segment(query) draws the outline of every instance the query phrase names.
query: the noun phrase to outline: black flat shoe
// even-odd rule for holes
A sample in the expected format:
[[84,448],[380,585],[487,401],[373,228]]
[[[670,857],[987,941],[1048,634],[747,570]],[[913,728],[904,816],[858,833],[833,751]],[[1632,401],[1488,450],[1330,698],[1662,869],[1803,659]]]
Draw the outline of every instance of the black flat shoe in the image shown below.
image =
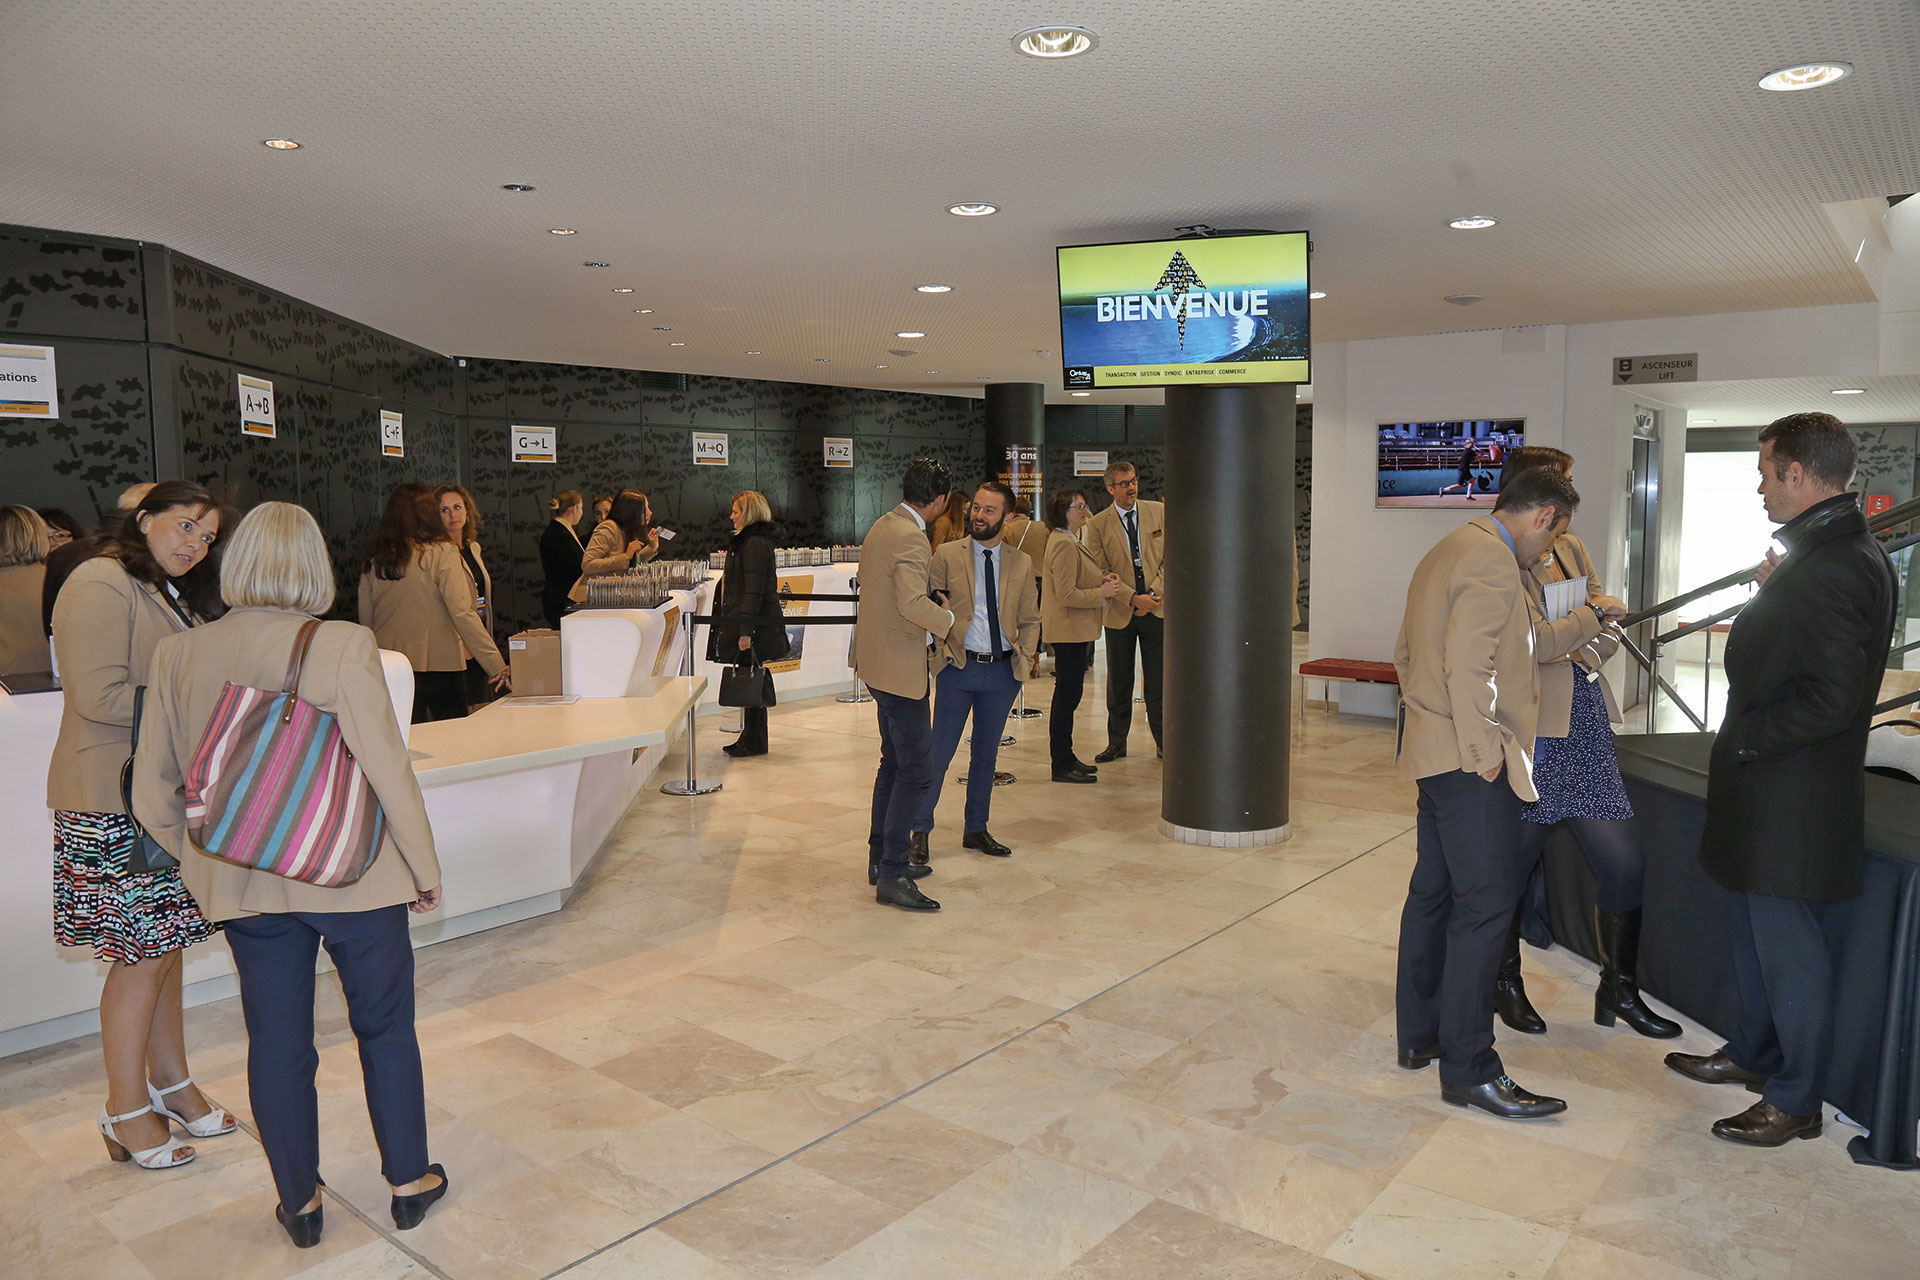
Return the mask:
[[930,863],[929,832],[909,832],[909,861],[911,865],[924,867]]
[[275,1217],[297,1248],[306,1249],[314,1247],[320,1243],[324,1227],[324,1206],[317,1207],[309,1213],[289,1214],[283,1206],[276,1204]]
[[1442,1057],[1443,1052],[1441,1046],[1436,1043],[1420,1050],[1399,1049],[1398,1054],[1398,1064],[1403,1070],[1421,1070]]
[[940,903],[922,893],[910,878],[879,879],[876,889],[876,902],[915,912],[932,912],[940,910]]
[[[908,864],[903,874],[907,879],[919,879],[932,874],[931,866]],[[877,866],[870,864],[869,873],[869,886],[876,885],[879,879]]]
[[444,1168],[439,1163],[429,1165],[428,1173],[438,1175],[441,1180],[438,1186],[428,1190],[404,1196],[394,1195],[391,1201],[391,1214],[398,1230],[409,1230],[419,1225],[429,1208],[446,1194],[449,1184]]
[[759,756],[768,754],[768,748],[752,749],[742,749],[739,743],[727,744],[722,748],[723,752],[733,758],[741,758]]
[[994,839],[987,830],[983,829],[973,832],[968,832],[963,835],[963,847],[994,857],[1010,857],[1013,851],[1007,846]]
[[1075,769],[1057,771],[1051,772],[1051,781],[1058,783],[1089,784],[1098,783],[1098,778],[1090,773]]
[[1702,1083],[1713,1084],[1742,1084],[1751,1092],[1760,1093],[1766,1083],[1765,1078],[1736,1065],[1722,1050],[1709,1055],[1671,1053],[1665,1056],[1664,1063],[1669,1069]]
[[1071,767],[1085,773],[1092,775],[1097,775],[1098,771],[1097,765],[1091,764],[1079,760],[1076,756]]
[[1478,1109],[1503,1119],[1527,1119],[1542,1118],[1563,1112],[1568,1108],[1565,1100],[1533,1094],[1522,1088],[1504,1074],[1483,1084],[1461,1089],[1442,1088],[1443,1101],[1453,1105]]
[[1127,754],[1124,746],[1114,746],[1110,746],[1095,756],[1095,762],[1101,764],[1124,758]]
[[1711,1128],[1713,1135],[1724,1140],[1752,1146],[1779,1147],[1794,1139],[1813,1139],[1820,1136],[1823,1124],[1822,1115],[1807,1117],[1788,1114],[1762,1099],[1738,1115],[1717,1121]]

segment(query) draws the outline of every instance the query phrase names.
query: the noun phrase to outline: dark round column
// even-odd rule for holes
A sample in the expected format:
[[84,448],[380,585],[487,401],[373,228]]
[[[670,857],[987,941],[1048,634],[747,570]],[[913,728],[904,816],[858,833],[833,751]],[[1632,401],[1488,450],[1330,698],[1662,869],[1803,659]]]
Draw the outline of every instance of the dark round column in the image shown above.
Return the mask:
[[1044,385],[1037,383],[989,384],[985,389],[985,462],[988,476],[1007,484],[1018,497],[1028,497],[1032,502],[1036,516],[1042,513],[1044,420]]
[[1187,843],[1231,847],[1276,843],[1288,838],[1292,683],[1290,676],[1293,574],[1290,533],[1294,517],[1295,391],[1291,384],[1170,389],[1166,393],[1166,529],[1162,834]]

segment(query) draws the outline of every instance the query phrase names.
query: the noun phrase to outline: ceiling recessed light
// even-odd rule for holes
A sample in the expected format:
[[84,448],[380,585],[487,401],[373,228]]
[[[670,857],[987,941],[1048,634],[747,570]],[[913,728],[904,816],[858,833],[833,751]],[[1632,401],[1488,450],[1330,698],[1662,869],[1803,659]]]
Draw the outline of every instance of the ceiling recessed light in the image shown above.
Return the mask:
[[667,332],[671,331],[671,326],[654,326],[654,331],[661,332]]
[[1851,63],[1818,61],[1781,68],[1767,74],[1758,81],[1758,88],[1777,92],[1792,92],[1834,83],[1849,76],[1853,70]]
[[1091,395],[1091,391],[1072,391],[1069,394],[1075,397],[1087,397]]
[[1312,291],[1308,294],[1309,300],[1318,300],[1323,299],[1328,295],[1323,291]]
[[263,140],[262,145],[274,150],[289,151],[301,148],[302,144],[297,141],[286,138],[272,138]]
[[583,267],[592,268],[606,268],[610,266],[609,262],[599,261],[586,261],[582,263]]
[[1450,220],[1448,226],[1454,229],[1467,230],[1486,229],[1497,225],[1497,219],[1484,215],[1469,215]]
[[952,286],[943,284],[922,284],[915,287],[917,292],[928,294],[940,294],[952,291]]
[[1098,38],[1092,31],[1076,26],[1047,25],[1027,29],[1015,35],[1011,41],[1018,52],[1031,57],[1050,60],[1072,57],[1089,51],[1096,46]]
[[636,309],[635,314],[643,314],[641,315],[653,314],[653,309]]
[[890,368],[890,364],[878,364],[874,366],[877,369],[885,369]]
[[925,371],[926,374],[931,375],[938,375],[941,371],[937,369],[930,369]]
[[563,236],[569,236],[577,234],[577,230],[572,228],[550,228],[548,233]]
[[512,193],[529,193],[536,189],[533,185],[518,183],[502,184],[502,190]]
[[985,202],[958,202],[947,207],[947,211],[952,215],[962,217],[980,217],[989,216],[999,211],[999,206]]
[[1852,395],[1865,394],[1866,389],[1862,388],[1841,388],[1832,390],[1830,394],[1839,395]]
[[1446,295],[1442,301],[1461,307],[1471,306],[1483,300],[1483,295],[1464,294]]
[[617,294],[629,294],[635,291],[632,287],[615,287],[611,290]]
[[898,331],[895,336],[899,338],[908,339],[916,339],[926,337],[925,331]]
[[991,376],[980,376],[975,379],[984,382],[991,382],[992,380]]
[[830,362],[831,358],[823,357],[815,358],[815,362],[823,363]]
[[744,354],[751,356],[755,356],[763,354],[763,352],[759,350],[747,350]]
[[669,343],[670,347],[683,347],[687,344],[683,341],[674,341]]

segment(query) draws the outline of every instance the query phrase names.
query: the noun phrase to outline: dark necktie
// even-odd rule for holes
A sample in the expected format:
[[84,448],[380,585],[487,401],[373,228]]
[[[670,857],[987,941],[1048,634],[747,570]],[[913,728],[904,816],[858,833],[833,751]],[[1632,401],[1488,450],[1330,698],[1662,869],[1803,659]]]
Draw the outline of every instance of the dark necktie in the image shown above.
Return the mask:
[[1146,592],[1141,551],[1136,522],[1137,518],[1137,507],[1132,511],[1123,513],[1122,521],[1128,536],[1134,569],[1135,592],[1142,595]]
[[994,569],[991,551],[983,551],[985,583],[985,594],[988,617],[989,637],[993,654],[997,656],[1005,649],[1000,625],[997,591],[997,576]]

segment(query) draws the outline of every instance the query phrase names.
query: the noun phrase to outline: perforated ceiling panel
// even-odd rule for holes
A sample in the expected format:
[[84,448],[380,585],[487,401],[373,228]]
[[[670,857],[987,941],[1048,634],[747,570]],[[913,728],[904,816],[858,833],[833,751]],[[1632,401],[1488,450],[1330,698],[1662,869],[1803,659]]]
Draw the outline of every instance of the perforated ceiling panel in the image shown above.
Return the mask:
[[[1186,223],[1313,231],[1318,338],[1389,336],[1461,327],[1444,294],[1478,293],[1474,328],[1856,302],[1871,296],[1822,216],[1821,203],[1920,188],[1920,5],[1906,0],[1700,0],[1685,5],[1574,0],[1257,0],[1184,4],[1082,0],[1060,7],[953,0],[428,2],[317,0],[179,4],[12,0],[0,65],[9,112],[0,154],[0,219],[160,241],[435,349],[453,353],[954,391],[986,379],[1058,382],[1054,245],[1161,236]],[[1096,51],[1058,64],[1018,57],[1007,38],[1045,18],[1097,30]],[[1807,57],[1845,58],[1859,70],[1837,86],[1790,95],[1759,92],[1761,73]],[[1001,203],[997,217],[963,221],[943,211],[958,199]],[[1494,230],[1458,233],[1444,223],[1467,212],[1500,218]],[[901,329],[926,330],[910,358],[888,356]],[[259,146],[274,135],[304,142],[294,153]]]
[[[1920,376],[1888,376],[1864,378],[1802,378],[1666,385],[1652,393],[1662,403],[1685,409],[1690,423],[1710,418],[1716,426],[1762,426],[1788,414],[1812,410],[1831,413],[1848,424],[1920,422]],[[1834,396],[1831,392],[1838,387],[1860,388],[1864,394]]]

